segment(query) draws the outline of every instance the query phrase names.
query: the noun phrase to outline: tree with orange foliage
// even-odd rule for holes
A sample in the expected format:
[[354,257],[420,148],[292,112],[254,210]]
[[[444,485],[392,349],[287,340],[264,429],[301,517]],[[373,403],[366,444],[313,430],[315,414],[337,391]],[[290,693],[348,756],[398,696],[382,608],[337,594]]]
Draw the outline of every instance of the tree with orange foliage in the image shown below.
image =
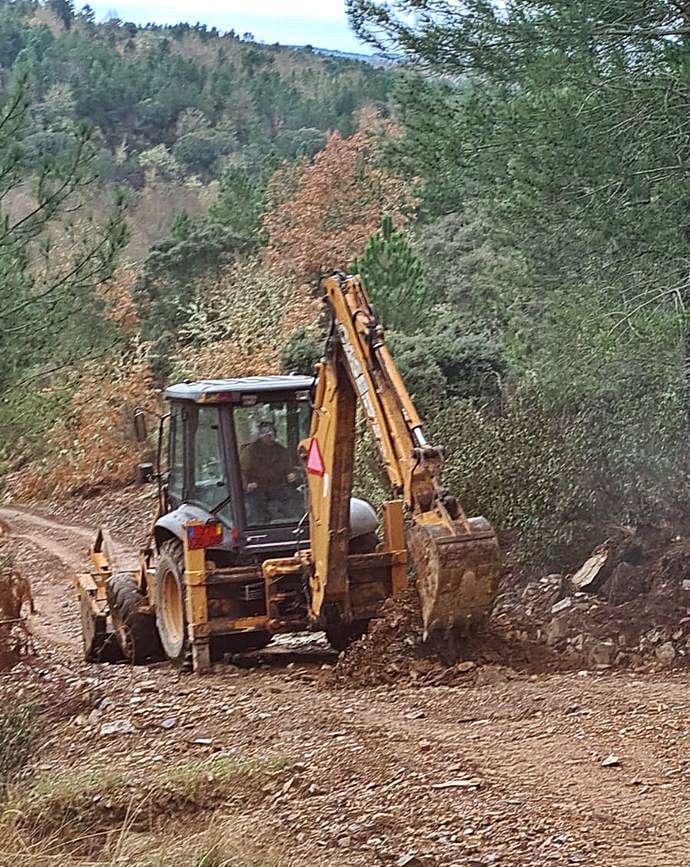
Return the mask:
[[377,160],[382,136],[394,134],[393,125],[370,113],[362,116],[359,130],[347,139],[336,132],[329,135],[325,148],[316,155],[313,161],[299,168],[287,164],[277,169],[269,183],[267,193],[268,207],[263,219],[263,226],[269,240],[265,255],[270,263],[291,271],[300,279],[309,279],[328,269],[344,268],[362,252],[369,238],[379,228],[383,214],[389,215],[396,229],[405,223],[417,203],[408,186],[400,179],[386,171]]

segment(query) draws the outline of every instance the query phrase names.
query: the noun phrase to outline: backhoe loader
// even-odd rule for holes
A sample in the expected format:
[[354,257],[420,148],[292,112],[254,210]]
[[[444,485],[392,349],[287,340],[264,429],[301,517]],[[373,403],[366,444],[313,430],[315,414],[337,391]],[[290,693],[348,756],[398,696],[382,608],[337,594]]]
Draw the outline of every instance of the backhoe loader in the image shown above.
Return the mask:
[[[336,650],[363,633],[387,596],[400,594],[408,586],[408,555],[420,599],[425,637],[463,633],[489,614],[497,589],[499,553],[495,532],[484,518],[467,518],[457,499],[441,487],[442,450],[426,441],[420,419],[386,346],[384,331],[360,278],[335,272],[320,283],[331,326],[324,357],[316,367],[316,376],[272,376],[185,382],[166,389],[169,412],[159,420],[157,471],[150,464],[138,466],[139,481],[159,480],[159,508],[146,546],[136,557],[117,546],[106,531],[100,531],[91,550],[92,571],[75,576],[81,602],[85,658],[90,661],[124,658],[134,663],[162,657],[202,673],[221,655],[263,648],[275,634],[322,628]],[[356,411],[358,403],[374,437],[394,496],[382,506],[382,528],[371,505],[352,496]],[[146,439],[144,412],[134,414],[139,439]]]

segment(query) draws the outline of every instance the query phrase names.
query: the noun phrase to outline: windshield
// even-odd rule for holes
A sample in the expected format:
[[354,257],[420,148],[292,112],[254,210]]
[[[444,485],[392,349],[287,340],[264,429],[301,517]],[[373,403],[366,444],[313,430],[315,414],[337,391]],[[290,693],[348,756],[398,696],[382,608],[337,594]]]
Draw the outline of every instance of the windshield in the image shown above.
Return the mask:
[[306,511],[303,466],[298,451],[299,442],[309,435],[310,409],[308,400],[258,402],[251,406],[236,407],[234,411],[236,436],[239,447],[239,455],[247,525],[254,527],[298,523]]

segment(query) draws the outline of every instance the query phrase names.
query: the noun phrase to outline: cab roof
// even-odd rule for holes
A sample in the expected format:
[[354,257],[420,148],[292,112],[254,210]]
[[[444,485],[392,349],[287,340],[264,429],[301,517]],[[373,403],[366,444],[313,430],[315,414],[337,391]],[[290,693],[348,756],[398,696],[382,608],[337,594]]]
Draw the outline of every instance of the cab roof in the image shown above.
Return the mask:
[[238,400],[242,394],[269,394],[273,392],[283,393],[311,389],[315,377],[294,375],[276,375],[226,379],[214,379],[185,382],[170,386],[165,390],[164,397],[169,400],[188,400],[200,403]]

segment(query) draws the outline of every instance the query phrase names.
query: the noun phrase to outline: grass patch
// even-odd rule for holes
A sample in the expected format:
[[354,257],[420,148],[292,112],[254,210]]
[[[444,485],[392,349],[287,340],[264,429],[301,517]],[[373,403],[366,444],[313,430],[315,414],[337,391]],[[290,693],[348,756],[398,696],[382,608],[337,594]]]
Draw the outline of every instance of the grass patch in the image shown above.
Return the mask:
[[147,777],[102,771],[66,775],[36,782],[29,790],[19,793],[12,807],[15,812],[17,825],[31,841],[56,836],[63,840],[78,840],[80,833],[98,836],[118,827],[133,831],[155,828],[162,821],[181,814],[188,816],[198,812],[238,803],[245,806],[259,799],[270,780],[276,777],[287,764],[281,760],[246,760],[231,756],[217,756],[207,760],[191,762]]
[[[262,829],[249,819],[253,814],[238,814],[233,818],[223,811],[208,818],[204,815],[175,817],[154,830],[144,832],[133,830],[128,820],[105,834],[85,836],[69,841],[56,835],[31,842],[9,815],[0,824],[0,867],[108,867],[127,865],[139,867],[286,867],[291,862],[285,851],[277,846],[274,840],[262,839]],[[84,825],[88,828],[88,817],[84,817]]]
[[33,727],[34,711],[32,705],[24,704],[15,709],[0,712],[0,795],[16,773],[26,765],[30,756],[34,733]]
[[195,841],[191,853],[191,858],[187,861],[187,854],[183,855],[184,861],[171,862],[170,867],[187,867],[187,863],[192,867],[282,867],[286,860],[274,847],[264,848],[244,839],[238,839],[237,834],[221,825],[210,828]]

